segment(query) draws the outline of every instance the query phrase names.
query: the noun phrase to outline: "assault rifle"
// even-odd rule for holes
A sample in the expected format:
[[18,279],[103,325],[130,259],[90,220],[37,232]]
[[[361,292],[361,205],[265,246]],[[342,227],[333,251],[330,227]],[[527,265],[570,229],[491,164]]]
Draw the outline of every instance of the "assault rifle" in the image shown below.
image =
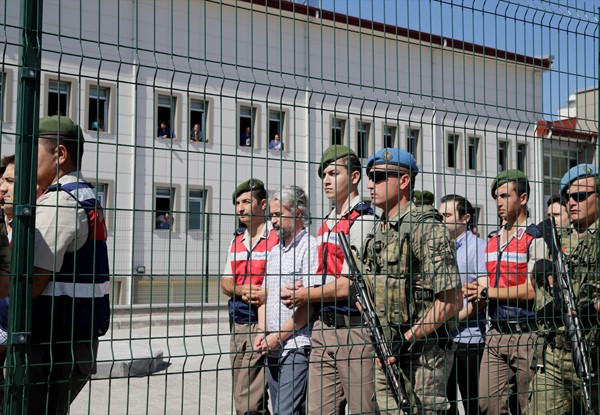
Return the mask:
[[593,409],[591,395],[591,380],[595,375],[590,366],[588,359],[589,351],[588,344],[581,321],[577,314],[577,310],[572,287],[572,283],[565,257],[560,244],[554,218],[550,217],[544,220],[541,225],[544,240],[551,250],[555,271],[553,276],[555,288],[554,293],[554,308],[560,310],[565,329],[567,339],[571,346],[573,364],[577,374],[582,382],[582,394],[583,404],[586,414],[593,415]]
[[371,340],[376,351],[377,356],[383,365],[388,384],[391,388],[393,396],[399,408],[403,410],[405,414],[410,414],[411,408],[410,401],[401,376],[398,364],[393,364],[389,363],[388,358],[394,356],[391,348],[387,342],[381,325],[365,283],[364,278],[360,272],[352,255],[349,243],[344,232],[337,233],[339,239],[341,248],[349,267],[350,277],[356,293],[355,298],[359,305],[364,318],[371,332]]

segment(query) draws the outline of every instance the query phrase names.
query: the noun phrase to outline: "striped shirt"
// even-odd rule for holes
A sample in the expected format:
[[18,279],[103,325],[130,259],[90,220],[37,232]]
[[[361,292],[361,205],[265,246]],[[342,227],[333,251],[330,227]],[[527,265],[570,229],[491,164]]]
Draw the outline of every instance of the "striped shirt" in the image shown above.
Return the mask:
[[[318,267],[317,239],[303,229],[289,246],[284,246],[283,241],[269,252],[267,260],[267,270],[264,284],[267,289],[266,312],[266,331],[280,331],[281,326],[292,317],[295,309],[290,310],[281,303],[281,289],[288,284],[300,281],[306,286],[309,274],[314,274]],[[297,332],[284,343],[284,356],[290,350],[310,345],[312,322]]]

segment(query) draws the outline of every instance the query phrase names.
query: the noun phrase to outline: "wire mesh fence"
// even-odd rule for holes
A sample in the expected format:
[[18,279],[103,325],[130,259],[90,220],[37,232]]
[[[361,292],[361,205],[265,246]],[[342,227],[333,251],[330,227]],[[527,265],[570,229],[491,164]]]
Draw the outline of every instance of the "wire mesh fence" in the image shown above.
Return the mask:
[[[598,413],[598,360],[599,292],[597,222],[599,1],[561,1],[243,0],[0,0],[0,113],[3,211],[12,253],[0,246],[0,261],[12,255],[12,270],[0,287],[0,327],[6,331],[3,413],[197,413],[398,413],[398,384],[406,389],[405,413]],[[365,278],[366,295],[340,247],[340,233],[347,234],[358,269]],[[540,224],[549,215],[555,216],[561,249],[552,251],[550,223]],[[388,353],[400,359],[381,370],[374,360]],[[568,310],[569,287],[578,319]],[[366,312],[362,299],[371,299],[373,315]]]

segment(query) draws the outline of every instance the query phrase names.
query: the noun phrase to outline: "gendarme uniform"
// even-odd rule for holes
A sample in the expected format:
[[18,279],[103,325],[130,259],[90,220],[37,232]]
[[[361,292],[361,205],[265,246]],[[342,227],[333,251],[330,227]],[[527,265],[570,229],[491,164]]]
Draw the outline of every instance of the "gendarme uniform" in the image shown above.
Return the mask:
[[[575,303],[585,331],[589,349],[588,361],[596,376],[592,381],[591,392],[594,414],[600,413],[598,400],[599,390],[600,350],[598,346],[600,338],[600,324],[598,312],[590,305],[600,300],[600,240],[600,222],[597,218],[581,235],[572,226],[560,233],[560,240],[569,268]],[[542,332],[545,338],[545,345],[542,357],[544,363],[543,370],[538,371],[532,383],[532,395],[527,414],[554,415],[576,413],[584,413],[579,411],[581,399],[581,383],[573,365],[571,346],[565,335],[565,330],[559,318],[544,319]],[[561,195],[565,195],[571,183],[576,180],[593,176],[599,177],[595,165],[581,164],[570,169],[561,179]],[[536,288],[536,309],[543,309],[553,299],[552,295],[539,284]]]
[[[447,228],[431,205],[418,206],[413,202],[408,202],[393,216],[388,218],[384,215],[371,234],[367,235],[361,255],[366,279],[373,285],[375,308],[390,340],[397,342],[401,334],[410,330],[426,313],[433,306],[436,294],[461,287],[457,271],[453,245]],[[448,334],[453,328],[454,319],[449,327],[442,326],[427,340],[420,340],[407,351],[403,350],[399,357],[404,375],[410,381],[406,388],[413,401],[413,413],[418,414],[435,414],[448,408],[445,395],[447,380],[453,360],[453,352],[449,346]],[[395,149],[382,149],[369,159],[366,166],[367,171],[376,164],[387,164],[390,171],[392,165],[410,169],[415,176],[418,171],[416,162],[410,153]],[[396,413],[398,407],[386,386],[385,376],[378,371],[376,383],[378,404],[382,413]]]

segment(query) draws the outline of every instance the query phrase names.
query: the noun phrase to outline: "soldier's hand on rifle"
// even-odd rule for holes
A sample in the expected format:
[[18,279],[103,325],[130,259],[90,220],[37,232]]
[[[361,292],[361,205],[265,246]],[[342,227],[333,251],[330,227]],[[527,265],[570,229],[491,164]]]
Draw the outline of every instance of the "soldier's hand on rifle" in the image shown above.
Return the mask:
[[290,309],[306,304],[308,301],[308,289],[304,287],[302,281],[297,281],[294,283],[290,283],[285,286],[281,291],[281,301],[283,305]]

